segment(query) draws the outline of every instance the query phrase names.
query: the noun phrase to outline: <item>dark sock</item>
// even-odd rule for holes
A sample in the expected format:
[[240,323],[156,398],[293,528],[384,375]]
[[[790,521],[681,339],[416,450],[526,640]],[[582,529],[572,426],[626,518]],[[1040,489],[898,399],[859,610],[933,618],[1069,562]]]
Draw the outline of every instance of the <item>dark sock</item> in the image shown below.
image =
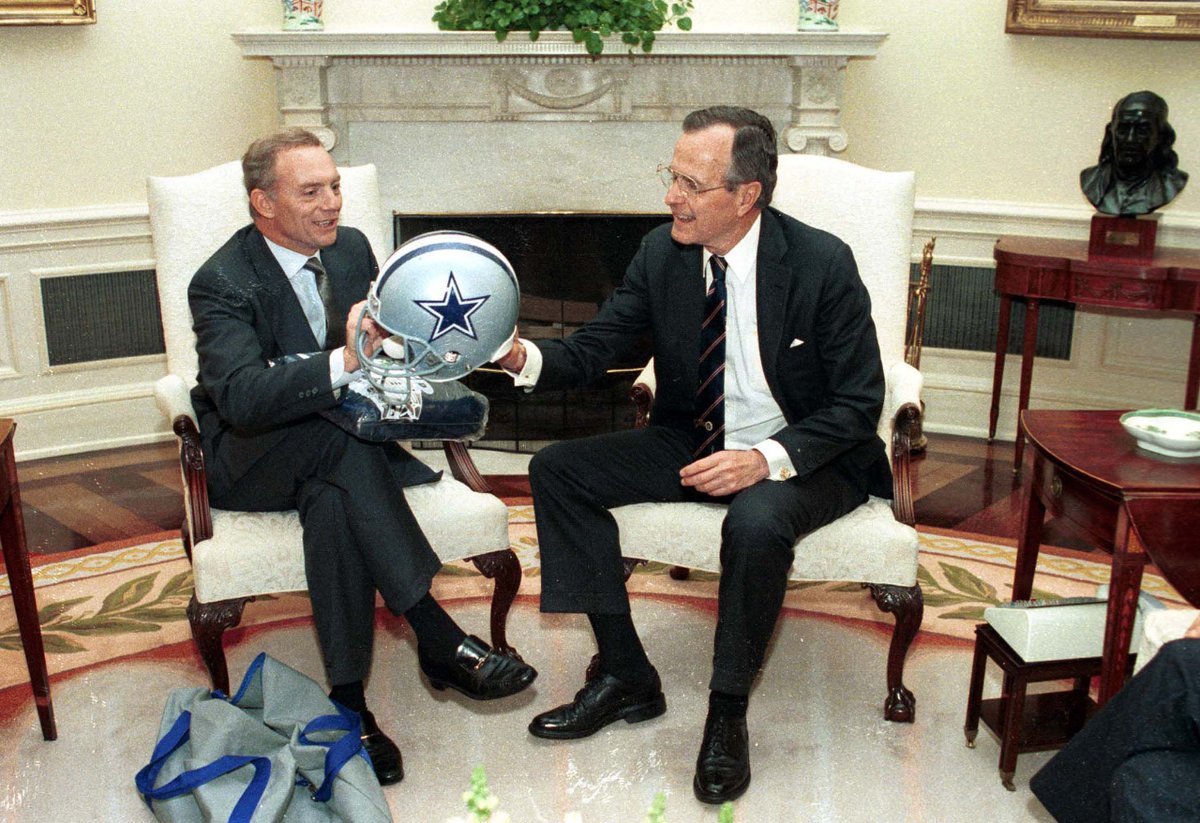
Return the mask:
[[717,691],[711,691],[709,701],[709,712],[714,715],[737,718],[746,716],[748,705],[748,696],[738,695]]
[[601,670],[630,685],[643,685],[649,683],[653,677],[654,671],[648,659],[629,614],[587,614],[598,644]]
[[362,680],[333,686],[329,696],[332,700],[353,711],[361,713],[366,710],[364,682]]
[[403,613],[416,635],[419,646],[431,660],[448,663],[452,661],[459,646],[467,635],[430,594],[426,593],[424,597]]

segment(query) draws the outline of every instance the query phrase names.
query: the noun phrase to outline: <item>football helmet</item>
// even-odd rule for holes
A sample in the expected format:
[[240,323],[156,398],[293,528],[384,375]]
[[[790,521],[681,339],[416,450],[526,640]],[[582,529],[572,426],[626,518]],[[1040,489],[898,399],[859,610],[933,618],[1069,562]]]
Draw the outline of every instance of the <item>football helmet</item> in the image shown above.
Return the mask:
[[436,231],[419,235],[400,245],[384,264],[369,290],[365,311],[388,336],[380,350],[369,355],[363,350],[366,339],[360,315],[356,344],[360,363],[368,382],[391,400],[406,400],[411,392],[410,382],[414,377],[433,382],[455,381],[507,352],[518,320],[519,285],[511,264],[497,248],[468,232]]

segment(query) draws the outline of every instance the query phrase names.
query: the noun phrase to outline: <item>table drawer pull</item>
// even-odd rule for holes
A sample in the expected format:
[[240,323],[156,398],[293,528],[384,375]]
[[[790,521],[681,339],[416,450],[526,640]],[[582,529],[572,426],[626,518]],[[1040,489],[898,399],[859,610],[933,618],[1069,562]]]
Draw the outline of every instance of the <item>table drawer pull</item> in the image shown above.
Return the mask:
[[1056,498],[1060,498],[1063,491],[1063,484],[1060,476],[1056,473],[1051,480],[1051,488],[1050,486],[1051,494]]

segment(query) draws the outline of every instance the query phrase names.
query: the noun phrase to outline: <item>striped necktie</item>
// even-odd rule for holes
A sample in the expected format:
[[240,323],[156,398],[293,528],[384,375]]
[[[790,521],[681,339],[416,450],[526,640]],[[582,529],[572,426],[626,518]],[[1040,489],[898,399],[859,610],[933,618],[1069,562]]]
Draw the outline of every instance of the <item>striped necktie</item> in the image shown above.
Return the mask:
[[704,313],[700,336],[700,355],[698,375],[697,408],[694,457],[700,458],[724,449],[724,383],[726,327],[726,260],[714,254],[710,259],[711,282],[706,293]]
[[335,348],[344,344],[344,326],[337,316],[333,300],[332,283],[318,256],[312,256],[303,267],[313,272],[317,291],[324,312],[325,330],[325,337],[323,341],[319,340],[323,349]]

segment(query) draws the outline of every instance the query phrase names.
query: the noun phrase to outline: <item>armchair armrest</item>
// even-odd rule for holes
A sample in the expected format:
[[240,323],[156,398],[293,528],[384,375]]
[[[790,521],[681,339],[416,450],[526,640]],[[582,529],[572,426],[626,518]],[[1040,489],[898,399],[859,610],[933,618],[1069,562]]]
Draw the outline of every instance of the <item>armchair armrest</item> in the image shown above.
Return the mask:
[[912,444],[921,422],[922,403],[920,397],[923,381],[920,371],[907,363],[901,361],[892,365],[887,374],[887,385],[886,412],[891,416],[891,436],[890,445],[893,480],[893,510],[898,521],[915,527],[915,510],[912,496],[911,459]]
[[650,412],[656,389],[656,381],[653,358],[651,358],[635,379],[630,391],[630,399],[635,405],[635,428],[645,428],[649,423]]
[[906,362],[900,361],[892,365],[887,374],[887,408],[893,416],[903,405],[911,403],[919,408],[921,404],[921,394],[923,387],[923,376],[921,372]]
[[213,534],[211,513],[208,498],[205,462],[195,415],[187,385],[180,376],[171,374],[159,379],[155,385],[155,397],[160,409],[172,422],[173,431],[177,437],[184,498],[184,526],[182,533],[184,547],[190,559],[192,545],[210,538]]

